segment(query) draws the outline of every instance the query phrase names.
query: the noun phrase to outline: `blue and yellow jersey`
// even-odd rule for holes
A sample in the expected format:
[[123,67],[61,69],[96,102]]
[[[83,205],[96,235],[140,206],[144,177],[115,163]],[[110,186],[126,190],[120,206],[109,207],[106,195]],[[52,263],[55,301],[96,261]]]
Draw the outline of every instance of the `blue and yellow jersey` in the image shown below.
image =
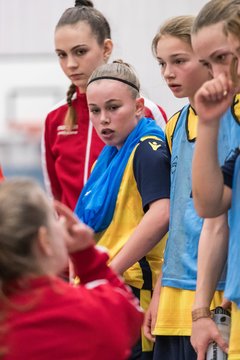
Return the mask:
[[[196,139],[197,134],[197,130],[198,118],[194,109],[190,106],[189,105],[187,111],[186,128],[187,136],[190,142],[195,141]],[[171,154],[172,152],[172,142],[177,123],[180,118],[181,114],[184,109],[184,108],[174,114],[169,120],[166,126],[165,132],[167,144],[170,151]]]
[[[188,113],[186,123],[186,133],[187,131],[189,141],[195,141],[197,136],[198,117],[194,109],[190,106],[188,108]],[[182,109],[174,114],[169,120],[166,126],[165,131],[166,139],[170,152],[172,152],[172,140],[173,138],[176,125],[184,108],[182,108]],[[230,109],[230,113],[232,114],[232,117],[236,122],[238,125],[240,122],[240,94],[237,94],[234,99],[234,100]]]
[[[164,260],[162,286],[157,320],[154,332],[155,335],[191,335],[191,310],[195,292],[197,272],[197,254],[198,242],[201,230],[201,219],[199,219],[193,207],[191,196],[191,163],[197,131],[198,118],[193,108],[189,104],[180,111],[173,115],[166,126],[166,137],[168,146],[171,153],[171,208],[169,238],[167,242]],[[222,164],[236,146],[237,141],[240,137],[240,111],[239,94],[234,99],[232,107],[223,115],[220,127],[219,144],[220,160]],[[212,304],[213,308],[221,303],[222,292],[216,292]],[[224,282],[221,282],[220,288],[224,286]]]
[[[118,195],[114,214],[111,222],[107,229],[96,235],[97,244],[107,248],[110,256],[110,260],[114,258],[126,243],[135,229],[142,219],[147,209],[147,203],[151,197],[153,201],[159,198],[169,198],[169,185],[163,181],[163,187],[157,171],[154,159],[152,165],[155,175],[151,176],[151,164],[148,163],[148,171],[146,171],[145,165],[141,164],[140,156],[146,156],[146,153],[154,158],[156,153],[162,151],[162,147],[165,146],[164,142],[154,137],[147,137],[143,142],[136,146],[129,159],[123,176]],[[163,258],[163,253],[166,239],[164,238],[144,257],[123,273],[123,276],[127,284],[136,288],[152,290],[160,271]],[[169,159],[166,159],[166,165],[163,165],[161,174],[161,165],[157,159],[160,176],[169,178]],[[151,188],[158,187],[155,195]],[[150,188],[146,195],[146,187]],[[143,178],[147,176],[147,179],[144,183]]]

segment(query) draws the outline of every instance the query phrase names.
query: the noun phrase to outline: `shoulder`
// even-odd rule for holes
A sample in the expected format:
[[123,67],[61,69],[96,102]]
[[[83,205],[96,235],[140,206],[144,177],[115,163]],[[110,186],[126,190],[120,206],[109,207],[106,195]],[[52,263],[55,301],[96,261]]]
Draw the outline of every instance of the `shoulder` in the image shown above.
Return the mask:
[[[190,134],[191,141],[195,140],[196,136],[197,116],[194,109],[189,105],[191,104],[186,104],[182,109],[178,111],[171,117],[166,126],[166,128],[165,132],[167,145],[170,152],[171,154],[172,150],[172,143],[176,128],[177,128],[177,124],[181,121],[181,126],[183,121],[186,123],[187,132],[191,133]],[[181,115],[184,114],[184,116]]]
[[63,106],[67,105],[66,99],[63,99],[61,100],[57,103],[53,105],[51,109],[49,110],[49,114],[50,113],[59,109]]
[[141,140],[136,149],[134,160],[135,164],[142,163],[146,165],[150,166],[151,163],[159,162],[159,160],[164,159],[168,159],[168,154],[165,141],[161,140],[156,137],[146,137]]
[[169,149],[171,153],[172,147],[172,139],[176,126],[177,123],[179,118],[182,111],[182,109],[181,109],[172,116],[169,120],[166,126],[165,132],[167,144],[169,148]]
[[[52,106],[49,111],[47,115],[47,118],[53,118],[59,115],[60,114],[64,113],[65,114],[68,107],[68,105],[66,99],[62,99],[57,103]],[[75,93],[72,98],[73,104],[77,102],[80,97],[79,95],[78,97],[76,93]]]
[[165,141],[156,136],[146,136],[142,138],[139,143],[136,151],[141,151],[145,149],[147,150],[148,149],[152,151],[155,151],[159,149],[163,146],[165,146]]
[[[45,122],[45,131],[46,129],[46,128],[50,128],[62,125],[68,108],[68,103],[67,105],[66,99],[63,99],[57,103],[51,108],[46,117]],[[74,94],[72,99],[75,104],[78,100],[78,98],[76,94]]]
[[54,123],[61,123],[64,118],[65,115],[67,110],[67,104],[65,100],[62,100],[53,106],[48,113],[45,120],[45,128],[46,126],[48,127],[52,125]]
[[175,127],[181,113],[183,109],[182,109],[178,111],[173,115],[171,116],[166,126],[166,131],[170,132],[174,130]]
[[136,150],[133,165],[133,170],[138,189],[142,199],[142,203],[144,211],[147,211],[148,205],[152,202],[162,198],[169,198],[170,180],[170,159],[168,151],[167,152],[165,141],[155,138],[147,138],[140,142]]

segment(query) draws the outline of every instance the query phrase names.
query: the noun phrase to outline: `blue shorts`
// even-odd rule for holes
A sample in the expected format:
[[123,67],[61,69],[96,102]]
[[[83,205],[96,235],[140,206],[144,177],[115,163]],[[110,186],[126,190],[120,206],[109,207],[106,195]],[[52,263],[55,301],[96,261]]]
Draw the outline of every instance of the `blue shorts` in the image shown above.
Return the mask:
[[197,355],[190,342],[190,336],[156,336],[156,340],[155,342],[153,360],[197,360]]

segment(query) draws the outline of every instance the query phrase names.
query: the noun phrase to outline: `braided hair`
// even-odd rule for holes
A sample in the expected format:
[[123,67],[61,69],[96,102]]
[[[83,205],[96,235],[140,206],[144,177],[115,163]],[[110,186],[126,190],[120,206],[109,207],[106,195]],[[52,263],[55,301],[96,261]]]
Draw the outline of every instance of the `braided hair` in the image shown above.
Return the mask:
[[[81,21],[86,22],[90,27],[99,45],[102,46],[106,39],[111,39],[111,33],[110,26],[107,20],[101,12],[94,8],[93,2],[90,0],[75,0],[75,6],[67,9],[62,15],[59,20],[56,26],[56,29],[66,25],[73,25]],[[72,99],[77,90],[77,85],[71,84],[67,92],[67,98],[68,110],[65,117],[64,122],[67,129],[71,131],[77,123],[77,117],[76,112],[72,104]]]

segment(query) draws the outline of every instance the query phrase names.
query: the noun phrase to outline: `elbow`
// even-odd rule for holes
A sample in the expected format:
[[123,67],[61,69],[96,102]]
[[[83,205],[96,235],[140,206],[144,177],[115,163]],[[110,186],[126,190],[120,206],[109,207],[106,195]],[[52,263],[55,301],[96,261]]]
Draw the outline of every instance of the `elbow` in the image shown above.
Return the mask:
[[194,197],[194,206],[197,213],[201,218],[213,218],[218,216],[221,215],[221,212],[219,211],[217,206],[214,206],[213,202],[205,201],[201,201],[196,197]]
[[170,207],[168,202],[164,209],[161,213],[160,215],[161,221],[161,227],[162,233],[165,235],[168,231],[169,227],[170,211]]
[[198,217],[205,218],[212,218],[216,216],[211,214],[213,213],[212,212],[206,209],[204,208],[206,207],[198,207],[196,208],[197,214],[200,216]]
[[167,232],[169,227],[170,207],[170,201],[168,198],[161,199],[154,202],[149,205],[149,209],[147,213],[146,213],[149,219],[150,217],[150,223],[153,228],[157,229],[156,232],[158,234],[158,238],[159,238],[159,234],[161,235],[160,238],[162,238]]
[[165,213],[164,223],[165,227],[164,225],[165,231],[166,234],[169,229],[169,223],[170,215],[168,212],[166,215]]

